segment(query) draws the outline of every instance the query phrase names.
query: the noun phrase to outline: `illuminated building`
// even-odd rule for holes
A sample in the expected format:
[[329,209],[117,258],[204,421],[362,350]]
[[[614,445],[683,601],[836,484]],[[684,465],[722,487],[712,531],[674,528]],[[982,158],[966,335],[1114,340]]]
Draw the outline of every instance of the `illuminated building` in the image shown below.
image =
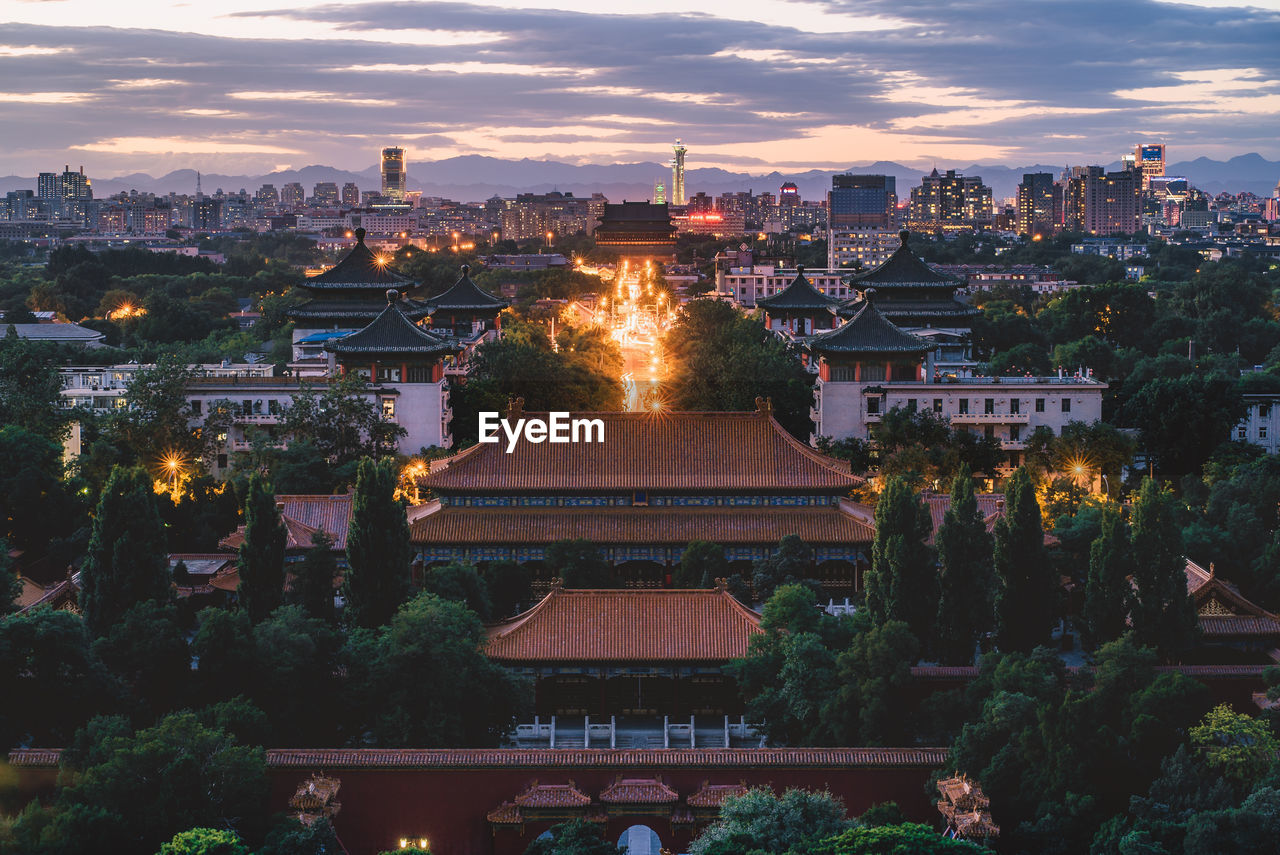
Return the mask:
[[1064,193],[1064,225],[1067,230],[1085,232],[1096,235],[1130,234],[1140,230],[1142,211],[1142,173],[1137,170],[1125,170],[1107,173],[1101,166],[1071,167],[1066,176],[1066,189]]
[[857,231],[871,229],[895,229],[897,213],[896,177],[880,175],[845,174],[832,176],[832,188],[828,194],[828,226],[833,231]]
[[340,200],[340,194],[337,184],[333,182],[317,182],[314,187],[312,203],[318,206],[336,206]]
[[305,201],[305,192],[300,182],[289,182],[284,185],[280,192],[280,202],[283,207],[291,209],[299,208],[303,206]]
[[681,140],[677,139],[673,147],[674,156],[670,163],[672,170],[671,204],[679,206],[686,204],[685,173],[685,162],[687,147],[682,144]]
[[1133,158],[1134,168],[1140,171],[1142,180],[1142,189],[1148,189],[1152,178],[1163,176],[1165,172],[1165,144],[1140,144],[1135,147]]
[[500,313],[510,305],[510,301],[493,296],[476,285],[469,277],[470,265],[462,265],[460,278],[454,285],[442,293],[424,300],[431,314],[432,332],[463,338],[468,338],[480,332],[500,329]]
[[660,181],[655,184],[654,191],[654,204],[666,204],[666,189],[664,183]]
[[68,164],[62,173],[40,173],[37,180],[37,197],[46,203],[54,216],[63,219],[82,221],[87,217],[89,206],[93,199],[91,180],[85,176],[83,166],[78,171],[72,171]]
[[802,200],[797,185],[792,182],[786,182],[780,188],[778,199],[778,207],[785,208],[800,205]]
[[514,200],[505,200],[501,216],[501,231],[503,239],[518,241],[543,240],[548,231],[556,235],[575,235],[589,232],[595,220],[594,210],[603,204],[593,196],[591,200],[576,197],[571,193],[553,191],[545,194],[519,193]]
[[765,309],[765,328],[789,332],[793,336],[812,335],[820,331],[829,330],[838,323],[835,310],[840,300],[820,291],[804,276],[804,266],[799,266],[795,277],[791,283],[777,294],[756,300],[756,306]]
[[656,205],[645,202],[624,202],[620,204],[605,204],[601,221],[595,232],[596,245],[600,249],[617,253],[619,257],[668,259],[675,260],[676,228],[672,221],[667,205]]
[[725,214],[715,210],[706,212],[694,212],[672,215],[671,220],[678,234],[708,235],[718,237],[740,235],[746,231],[745,220],[741,214]]
[[398,202],[405,200],[406,190],[406,167],[405,152],[403,148],[395,147],[382,148],[381,161],[382,195]]
[[1061,186],[1055,183],[1052,173],[1029,173],[1023,175],[1023,179],[1017,189],[1017,211],[1016,230],[1021,234],[1031,236],[1052,236],[1061,226],[1063,202]]
[[908,221],[912,228],[931,231],[949,231],[990,227],[993,217],[992,192],[990,187],[983,184],[980,176],[964,176],[951,169],[941,174],[935,169],[923,178],[920,186],[911,189]]
[[843,268],[872,269],[885,262],[900,245],[897,229],[883,228],[850,227],[838,228],[833,226],[828,229],[828,268],[833,270]]
[[265,206],[273,207],[280,203],[280,194],[276,189],[273,184],[263,184],[255,194],[254,197],[255,201]]
[[357,184],[353,182],[346,182],[341,189],[341,202],[344,206],[348,205],[353,207],[360,205],[360,190]]

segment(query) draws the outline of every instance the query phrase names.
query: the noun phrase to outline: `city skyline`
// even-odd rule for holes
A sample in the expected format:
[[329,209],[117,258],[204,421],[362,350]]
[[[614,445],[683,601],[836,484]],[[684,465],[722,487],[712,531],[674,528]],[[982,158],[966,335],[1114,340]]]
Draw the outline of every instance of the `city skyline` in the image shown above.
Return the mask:
[[[575,0],[478,0],[472,3],[310,5],[237,0],[218,15],[160,0],[131,7],[149,29],[118,29],[119,15],[83,0],[7,4],[0,27],[0,66],[7,82],[0,96],[4,135],[0,174],[32,174],[46,163],[73,162],[102,177],[191,167],[211,172],[265,172],[317,163],[362,170],[381,146],[403,146],[416,162],[470,154],[594,163],[666,160],[675,137],[691,140],[690,166],[762,172],[772,169],[836,169],[881,159],[907,163],[1109,163],[1144,139],[1164,141],[1179,157],[1280,156],[1273,130],[1280,115],[1280,3],[1178,5],[1162,2],[1043,4],[1017,19],[1002,2],[971,3],[962,12],[883,2],[708,2],[692,14],[674,2],[616,4],[606,16]],[[1117,15],[1141,23],[1138,29],[1117,26]]]

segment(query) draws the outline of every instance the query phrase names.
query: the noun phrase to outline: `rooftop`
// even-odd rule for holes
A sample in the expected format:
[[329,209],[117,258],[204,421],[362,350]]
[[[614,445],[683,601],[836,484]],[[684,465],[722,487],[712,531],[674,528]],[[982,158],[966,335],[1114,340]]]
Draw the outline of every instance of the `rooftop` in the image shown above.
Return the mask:
[[932,349],[934,345],[900,329],[885,317],[872,300],[864,300],[860,309],[847,321],[835,329],[812,337],[805,345],[809,351],[819,353],[862,354],[922,354]]
[[365,230],[359,227],[355,232],[357,243],[346,256],[329,270],[304,280],[301,287],[310,290],[331,290],[381,288],[395,288],[409,289],[415,286],[414,281],[398,272],[380,257],[374,254],[365,244]]
[[510,305],[510,301],[496,297],[477,286],[469,276],[470,269],[469,265],[463,265],[461,269],[462,274],[458,281],[443,293],[425,300],[432,313],[442,310],[485,310],[498,311]]
[[960,284],[953,278],[935,271],[915,255],[908,247],[909,232],[905,231],[900,232],[901,245],[885,262],[870,271],[852,275],[847,280],[850,285],[859,289],[870,287],[882,287],[897,288],[905,286],[950,287],[955,290]]
[[[311,532],[322,530],[332,539],[334,552],[345,551],[347,533],[352,514],[353,493],[344,493],[331,495],[279,494],[275,498],[288,534],[287,549],[311,549]],[[240,526],[236,531],[224,538],[218,545],[223,549],[237,550],[244,539],[244,527]]]
[[805,267],[799,266],[795,277],[786,288],[772,296],[756,300],[756,305],[769,310],[807,310],[832,311],[838,301],[818,291],[804,275]]
[[401,304],[399,292],[390,288],[387,293],[387,304],[380,314],[366,327],[343,338],[331,341],[325,345],[325,349],[339,355],[371,354],[420,355],[452,353],[458,351],[456,346],[417,326],[406,314]]

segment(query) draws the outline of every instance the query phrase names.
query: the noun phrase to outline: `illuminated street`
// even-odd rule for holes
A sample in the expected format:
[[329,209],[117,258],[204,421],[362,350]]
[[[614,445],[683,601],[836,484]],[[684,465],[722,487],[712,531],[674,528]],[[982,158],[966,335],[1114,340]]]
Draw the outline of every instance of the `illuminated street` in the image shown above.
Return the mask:
[[661,382],[668,369],[662,354],[661,341],[666,332],[670,316],[668,296],[651,285],[652,266],[648,263],[634,265],[623,261],[615,274],[613,292],[601,301],[597,314],[597,321],[609,326],[624,359],[624,368],[621,378],[624,388],[624,410],[628,412],[652,411],[662,409]]

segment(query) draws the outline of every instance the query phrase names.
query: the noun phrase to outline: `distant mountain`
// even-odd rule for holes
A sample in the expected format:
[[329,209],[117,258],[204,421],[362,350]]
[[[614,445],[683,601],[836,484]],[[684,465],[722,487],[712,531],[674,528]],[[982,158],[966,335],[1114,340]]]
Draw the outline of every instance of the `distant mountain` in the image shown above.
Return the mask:
[[[670,167],[654,162],[579,165],[547,160],[516,160],[470,155],[435,161],[409,162],[408,189],[462,201],[480,201],[495,196],[510,197],[522,192],[544,193],[555,190],[583,197],[600,191],[613,201],[652,199],[656,182],[664,183],[670,193]],[[687,171],[686,186],[690,195],[699,191],[713,195],[737,191],[776,192],[785,181],[795,182],[803,199],[821,199],[831,186],[831,176],[847,171],[895,176],[899,198],[905,199],[927,171],[886,160],[835,171],[813,170],[797,173],[772,172],[758,175],[715,168],[693,168]],[[1253,152],[1220,162],[1204,157],[1168,165],[1167,174],[1188,176],[1195,185],[1211,193],[1248,191],[1269,196],[1280,175],[1280,161],[1270,161]],[[203,192],[254,190],[268,182],[278,189],[288,182],[301,182],[309,195],[317,182],[355,183],[363,190],[377,190],[381,184],[377,165],[355,172],[322,165],[311,165],[299,169],[274,172],[259,176],[201,174]],[[131,189],[155,193],[193,193],[196,185],[196,171],[184,168],[158,178],[142,173],[93,180],[95,194],[100,197]],[[1060,173],[1064,164],[1011,167],[997,164],[973,164],[956,171],[981,177],[992,189],[996,201],[1013,196],[1024,172]],[[0,192],[35,188],[35,177],[0,176]],[[950,166],[939,163],[940,172]]]

